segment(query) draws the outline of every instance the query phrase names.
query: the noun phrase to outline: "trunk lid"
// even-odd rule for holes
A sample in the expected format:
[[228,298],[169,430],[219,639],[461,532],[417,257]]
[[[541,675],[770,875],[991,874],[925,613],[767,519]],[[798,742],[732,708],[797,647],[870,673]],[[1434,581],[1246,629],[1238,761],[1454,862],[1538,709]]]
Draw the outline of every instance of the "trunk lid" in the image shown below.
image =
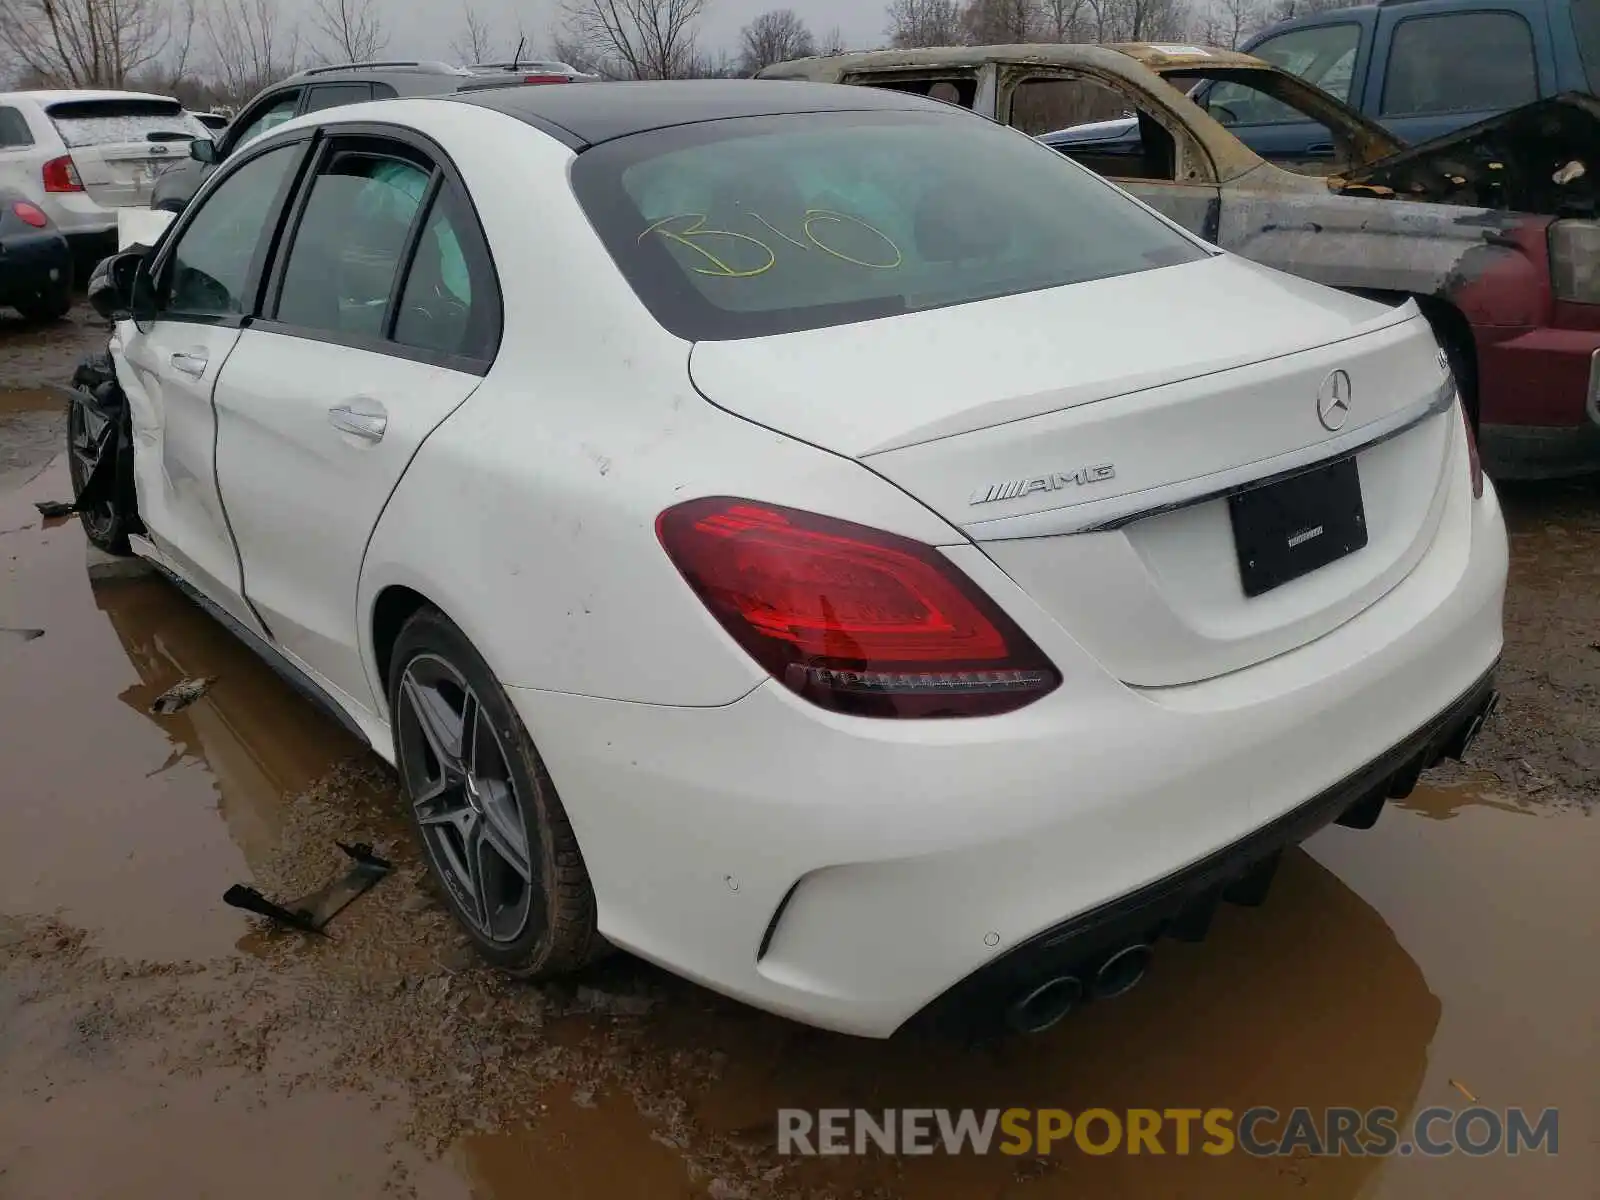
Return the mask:
[[[695,384],[712,402],[746,418],[860,460],[963,530],[1106,668],[1131,685],[1162,686],[1203,679],[1249,665],[1320,636],[1371,604],[1408,574],[1430,542],[1443,506],[1442,480],[1454,433],[1435,339],[1412,303],[1390,309],[1223,255],[1202,262],[869,323],[744,341],[699,343],[690,358]],[[1355,456],[1366,523],[1366,546],[1251,599],[1244,594],[1227,489],[1349,455]],[[1318,418],[1320,391],[1341,371],[1347,408],[1331,430]]]
[[188,161],[189,144],[194,138],[209,136],[206,130],[174,100],[132,97],[61,101],[47,106],[47,112],[68,149],[88,197],[104,208],[141,207],[149,205],[155,182],[164,172]]

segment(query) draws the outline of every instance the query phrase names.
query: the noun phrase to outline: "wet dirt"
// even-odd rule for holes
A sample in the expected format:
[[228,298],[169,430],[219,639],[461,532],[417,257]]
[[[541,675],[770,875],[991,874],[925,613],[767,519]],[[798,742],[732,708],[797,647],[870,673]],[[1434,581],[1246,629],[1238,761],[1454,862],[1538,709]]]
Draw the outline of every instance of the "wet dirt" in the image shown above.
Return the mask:
[[[1331,829],[1286,858],[1264,907],[1223,909],[1203,944],[1163,943],[1147,981],[1119,1001],[1090,1005],[1044,1036],[981,1047],[902,1039],[879,1044],[825,1034],[747,1009],[620,955],[563,984],[524,986],[477,967],[428,887],[387,768],[306,703],[216,624],[158,578],[90,585],[77,521],[45,525],[32,502],[67,497],[63,462],[0,470],[0,630],[44,630],[0,643],[0,1194],[11,1200],[106,1196],[602,1198],[1109,1197],[1589,1197],[1599,1176],[1600,928],[1593,877],[1600,837],[1584,755],[1595,747],[1600,493],[1578,484],[1508,492],[1514,558],[1502,707],[1465,767],[1437,774],[1366,832]],[[776,1152],[777,1108],[1229,1107],[1468,1107],[1468,1092],[1487,1106],[1560,1107],[1561,1154],[1401,1159],[1168,1155],[794,1158]],[[235,881],[287,898],[324,883],[343,867],[334,839],[371,841],[397,869],[333,921],[324,940],[275,931],[219,902]],[[215,685],[180,713],[152,715],[152,700],[182,678],[216,678]],[[18,414],[0,411],[0,446]]]

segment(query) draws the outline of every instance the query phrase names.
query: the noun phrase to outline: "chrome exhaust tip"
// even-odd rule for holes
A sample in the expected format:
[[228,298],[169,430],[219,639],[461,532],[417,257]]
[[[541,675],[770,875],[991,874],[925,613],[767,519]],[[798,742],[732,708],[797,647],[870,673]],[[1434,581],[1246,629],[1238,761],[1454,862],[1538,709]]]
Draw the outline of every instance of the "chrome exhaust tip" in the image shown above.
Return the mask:
[[1038,985],[1013,1002],[1006,1010],[1006,1021],[1011,1028],[1022,1033],[1041,1033],[1055,1025],[1072,1011],[1083,996],[1083,985],[1076,976],[1057,976]]
[[1096,999],[1111,999],[1128,992],[1142,980],[1153,952],[1150,946],[1144,943],[1136,943],[1126,947],[1110,956],[1096,972],[1093,983],[1093,994]]

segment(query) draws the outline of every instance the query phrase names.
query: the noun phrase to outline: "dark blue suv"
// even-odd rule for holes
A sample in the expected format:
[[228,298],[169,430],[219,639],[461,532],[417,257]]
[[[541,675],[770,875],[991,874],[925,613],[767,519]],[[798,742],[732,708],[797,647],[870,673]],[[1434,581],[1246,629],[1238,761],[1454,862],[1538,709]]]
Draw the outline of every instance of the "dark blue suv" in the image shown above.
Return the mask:
[[[1600,0],[1381,0],[1375,5],[1326,11],[1280,23],[1251,38],[1240,49],[1303,77],[1378,122],[1406,143],[1421,143],[1509,110],[1562,92],[1600,92]],[[1269,159],[1302,161],[1334,153],[1325,129],[1258,92],[1221,82],[1199,88],[1193,98],[1256,152]]]

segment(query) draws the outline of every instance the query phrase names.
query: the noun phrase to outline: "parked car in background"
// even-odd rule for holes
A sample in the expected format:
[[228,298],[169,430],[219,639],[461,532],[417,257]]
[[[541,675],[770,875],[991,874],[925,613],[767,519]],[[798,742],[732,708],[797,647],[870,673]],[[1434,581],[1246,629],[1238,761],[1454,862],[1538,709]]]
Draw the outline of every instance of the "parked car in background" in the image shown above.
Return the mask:
[[51,224],[65,235],[84,274],[99,257],[116,249],[116,214],[117,208],[148,205],[161,174],[187,159],[191,143],[209,132],[173,98],[133,92],[80,90],[41,90],[0,94],[0,185],[18,190],[50,217]]
[[[1452,359],[1489,465],[1501,477],[1565,474],[1600,469],[1600,192],[1600,99],[1568,95],[1515,111],[1436,143],[1407,150],[1386,129],[1298,77],[1250,56],[1193,46],[1130,44],[1120,46],[1032,45],[893,51],[802,60],[769,68],[763,75],[922,91],[948,86],[980,114],[1020,128],[1117,183],[1192,231],[1236,253],[1320,282],[1396,302],[1417,297]],[[1210,82],[1302,114],[1334,149],[1288,168],[1264,161],[1217,120],[1185,95]]]
[[[1247,40],[1241,50],[1306,79],[1385,127],[1405,143],[1423,143],[1536,100],[1564,93],[1600,91],[1600,0],[1379,0],[1378,4],[1324,11],[1277,24]],[[1257,153],[1270,161],[1332,155],[1332,147],[1318,126],[1292,110],[1219,82],[1202,85],[1195,97]]]
[[213,132],[225,130],[232,119],[225,114],[208,112],[207,113],[191,112],[192,117]]
[[472,64],[468,69],[476,74],[491,75],[521,75],[524,83],[532,84],[545,83],[590,82],[600,80],[600,75],[583,72],[568,64],[553,60],[522,60],[520,61]]
[[499,89],[306,116],[241,148],[159,241],[102,263],[90,298],[116,325],[111,349],[123,395],[103,455],[131,449],[133,486],[118,491],[120,458],[93,459],[75,499],[120,504],[93,536],[151,559],[392,763],[444,900],[485,960],[524,977],[567,973],[616,944],[751,1004],[840,1031],[883,1038],[920,1015],[1032,1031],[1135,985],[1164,934],[1199,937],[1222,900],[1260,903],[1282,851],[1333,821],[1364,829],[1434,761],[1463,752],[1493,704],[1508,553],[1498,502],[1476,465],[1455,380],[1419,310],[1345,295],[1221,252],[1046,148],[950,106],[895,92],[717,80]]
[[478,72],[440,62],[416,60],[388,60],[323,66],[306,69],[262,91],[243,107],[217,138],[199,138],[190,149],[190,159],[164,176],[149,200],[150,207],[180,212],[216,164],[224,161],[247,142],[300,114],[361,102],[408,96],[434,95],[524,82],[521,76],[506,73]]
[[69,243],[44,210],[21,190],[0,186],[0,304],[16,309],[25,319],[37,321],[56,319],[66,314],[72,304],[73,263]]

